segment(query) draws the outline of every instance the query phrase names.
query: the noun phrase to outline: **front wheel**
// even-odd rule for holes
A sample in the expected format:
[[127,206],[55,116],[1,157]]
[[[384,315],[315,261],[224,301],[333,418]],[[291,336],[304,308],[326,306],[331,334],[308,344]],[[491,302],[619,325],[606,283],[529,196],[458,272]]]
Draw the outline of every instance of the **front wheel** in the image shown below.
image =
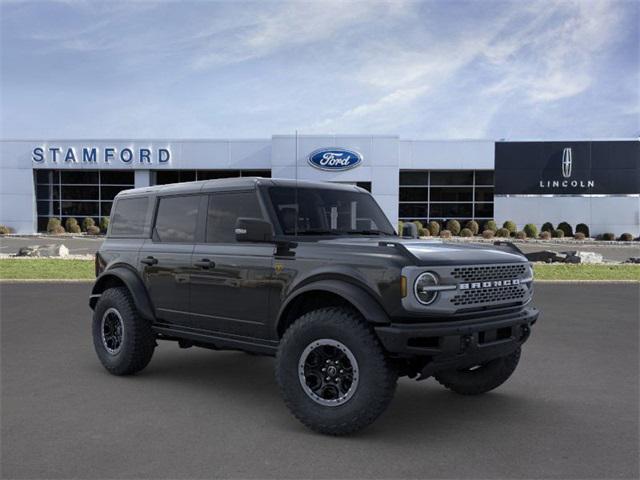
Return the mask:
[[519,347],[517,350],[506,356],[494,359],[486,363],[465,369],[444,371],[436,373],[434,376],[438,382],[450,390],[463,395],[476,395],[485,393],[496,388],[504,383],[514,372],[518,364],[522,350]]
[[308,427],[320,433],[334,435],[343,435],[356,432],[373,422],[387,407],[393,397],[397,380],[397,372],[389,363],[381,347],[371,331],[357,313],[345,308],[332,307],[312,311],[299,318],[286,332],[280,344],[276,360],[276,377],[286,404],[295,416]]

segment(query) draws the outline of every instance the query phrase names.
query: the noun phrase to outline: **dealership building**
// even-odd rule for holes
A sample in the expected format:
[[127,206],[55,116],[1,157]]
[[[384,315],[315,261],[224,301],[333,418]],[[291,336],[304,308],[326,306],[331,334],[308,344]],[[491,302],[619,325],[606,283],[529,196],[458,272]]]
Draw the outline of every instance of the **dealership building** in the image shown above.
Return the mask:
[[9,226],[19,233],[33,233],[45,230],[49,218],[76,218],[109,216],[114,196],[121,190],[159,184],[242,176],[255,176],[356,184],[370,191],[391,221],[404,220],[485,220],[494,218],[499,222],[514,220],[520,229],[525,223],[568,222],[573,225],[586,223],[594,235],[606,232],[640,234],[640,143],[639,139],[560,141],[514,141],[462,140],[440,141],[408,140],[391,135],[274,135],[270,139],[204,140],[6,140],[0,142],[0,224]]

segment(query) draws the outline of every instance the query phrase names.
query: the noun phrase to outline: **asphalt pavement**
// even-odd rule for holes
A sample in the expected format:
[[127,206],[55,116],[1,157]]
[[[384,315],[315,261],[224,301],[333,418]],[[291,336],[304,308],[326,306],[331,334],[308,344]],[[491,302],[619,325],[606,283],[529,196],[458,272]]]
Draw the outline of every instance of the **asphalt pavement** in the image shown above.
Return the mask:
[[420,382],[402,379],[390,408],[376,423],[356,436],[341,438],[325,437],[308,431],[289,414],[276,389],[271,358],[193,348],[181,351],[174,343],[161,343],[147,369],[134,377],[112,377],[101,367],[93,351],[90,333],[89,284],[0,284],[1,344],[1,465],[3,478],[522,478],[638,478],[639,418],[639,284],[539,284],[534,302],[543,312],[513,377],[498,390],[479,397],[461,397],[446,390],[431,380]]

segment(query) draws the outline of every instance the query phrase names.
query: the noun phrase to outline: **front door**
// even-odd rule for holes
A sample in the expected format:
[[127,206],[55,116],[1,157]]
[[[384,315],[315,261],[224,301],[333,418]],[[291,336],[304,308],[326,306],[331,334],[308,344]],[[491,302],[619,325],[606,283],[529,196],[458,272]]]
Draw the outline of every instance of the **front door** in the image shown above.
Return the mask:
[[246,337],[267,338],[269,292],[273,285],[273,259],[275,248],[273,244],[235,242],[235,224],[238,217],[265,218],[258,201],[256,191],[210,193],[207,214],[205,244],[196,244],[192,257],[192,263],[198,270],[191,275],[191,310],[194,324],[200,328],[214,332]]

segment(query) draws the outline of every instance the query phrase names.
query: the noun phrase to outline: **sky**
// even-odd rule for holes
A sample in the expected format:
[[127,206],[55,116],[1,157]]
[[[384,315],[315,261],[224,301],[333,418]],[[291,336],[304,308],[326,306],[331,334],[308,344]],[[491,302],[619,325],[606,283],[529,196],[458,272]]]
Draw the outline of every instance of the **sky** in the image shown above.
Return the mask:
[[410,1],[224,2],[204,1],[178,2],[66,0],[57,2],[0,0],[1,112],[0,136],[4,139],[161,138],[268,138],[275,134],[394,134],[406,139],[566,139],[639,137],[640,129],[640,1]]

